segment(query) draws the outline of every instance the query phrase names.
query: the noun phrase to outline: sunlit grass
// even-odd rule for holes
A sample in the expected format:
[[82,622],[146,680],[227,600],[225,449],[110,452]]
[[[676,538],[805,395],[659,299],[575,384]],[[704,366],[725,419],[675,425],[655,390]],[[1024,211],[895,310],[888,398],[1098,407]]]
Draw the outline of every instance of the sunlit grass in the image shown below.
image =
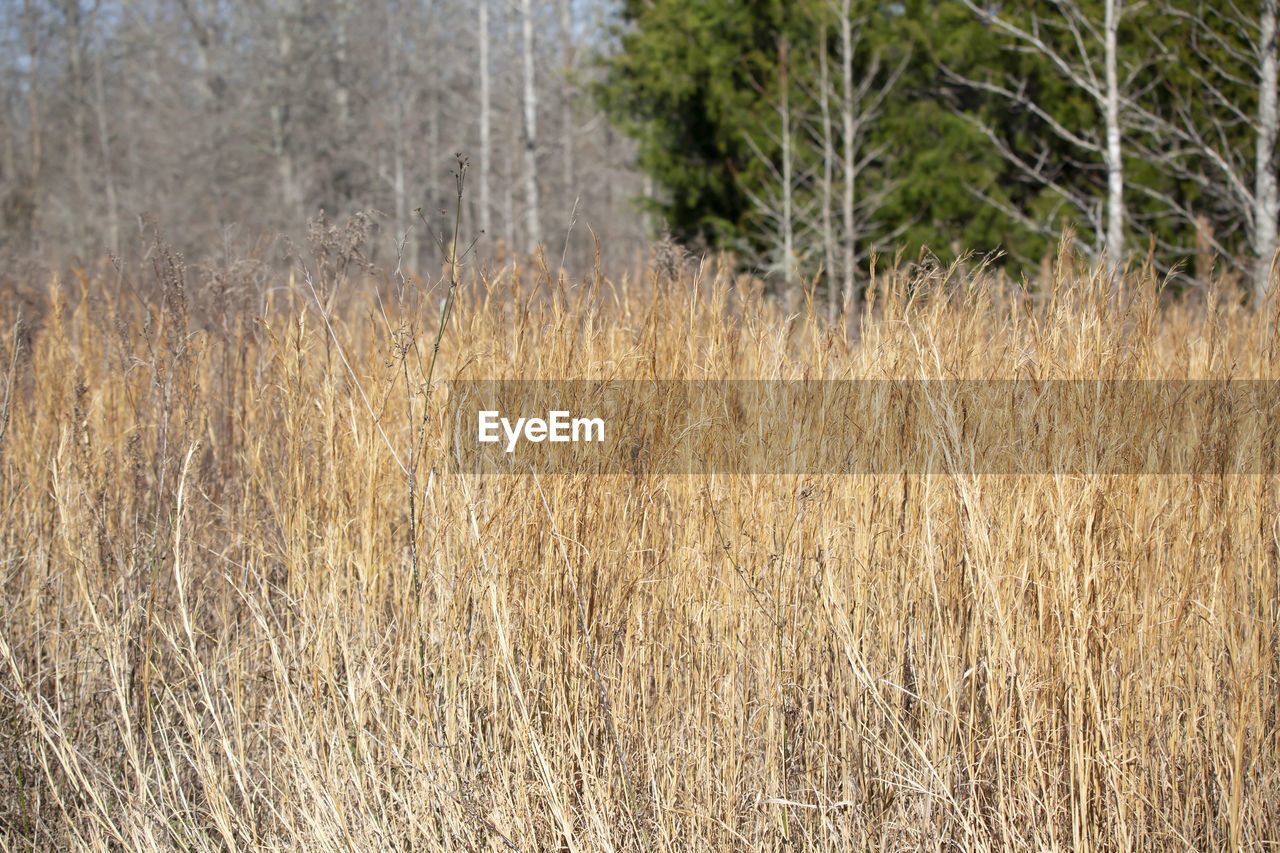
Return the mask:
[[[245,290],[218,309],[177,261],[124,288],[105,270],[53,288],[49,310],[16,329],[17,308],[4,307],[0,365],[18,351],[0,457],[0,571],[7,605],[0,619],[0,834],[7,849],[610,850],[1272,849],[1280,840],[1277,478],[1273,476],[759,476],[474,477],[448,473],[444,389],[416,385],[440,312],[441,286],[356,277]],[[1275,378],[1277,315],[1219,295],[1173,302],[1139,276],[1114,293],[1095,272],[1067,269],[1036,295],[971,270],[883,278],[864,314],[827,326],[823,299],[795,300],[795,313],[711,263],[698,275],[558,278],[539,265],[467,271],[445,331],[435,378]],[[424,424],[416,527],[410,524],[405,465],[419,424]],[[421,576],[415,591],[409,531],[415,528]]]

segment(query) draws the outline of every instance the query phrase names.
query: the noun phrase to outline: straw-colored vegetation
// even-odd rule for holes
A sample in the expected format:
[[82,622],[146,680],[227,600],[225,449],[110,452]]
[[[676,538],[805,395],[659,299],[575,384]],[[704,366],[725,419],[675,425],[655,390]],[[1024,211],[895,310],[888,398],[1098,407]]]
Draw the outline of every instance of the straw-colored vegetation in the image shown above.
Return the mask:
[[357,850],[1273,850],[1280,841],[1277,478],[1191,472],[1166,476],[476,477],[447,470],[443,381],[453,377],[1275,377],[1278,317],[1217,292],[1176,301],[1139,273],[1114,292],[1069,260],[1033,295],[975,270],[909,272],[879,280],[868,312],[832,327],[802,298],[792,312],[710,264],[694,279],[677,265],[625,277],[558,278],[544,267],[462,268],[429,396],[424,385],[448,279],[404,283],[324,254],[291,281],[245,266],[211,275],[159,252],[146,271],[94,270],[49,286],[45,312],[0,302],[7,417],[0,452],[0,847],[23,849]]

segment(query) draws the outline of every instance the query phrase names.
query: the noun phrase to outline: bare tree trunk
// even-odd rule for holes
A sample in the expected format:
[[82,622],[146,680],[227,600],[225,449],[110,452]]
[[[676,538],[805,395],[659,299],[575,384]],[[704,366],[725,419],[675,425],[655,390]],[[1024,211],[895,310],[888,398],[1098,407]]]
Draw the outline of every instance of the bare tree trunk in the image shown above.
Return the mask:
[[1117,35],[1120,12],[1118,7],[1122,0],[1105,0],[1105,83],[1106,167],[1108,184],[1106,250],[1107,263],[1114,270],[1118,270],[1124,258],[1124,187],[1120,120],[1120,99],[1117,63]]
[[290,65],[292,57],[292,2],[282,3],[276,23],[277,76],[275,98],[270,110],[272,126],[272,145],[275,159],[280,200],[286,223],[292,224],[300,213],[294,171],[291,133],[290,100]]
[[[411,225],[407,184],[406,163],[407,111],[403,94],[397,88],[390,104],[390,134],[386,141],[390,146],[391,171],[389,176],[384,174],[384,180],[388,180],[391,188],[395,221],[394,236],[399,251],[398,261],[404,263],[410,271],[418,271],[420,241],[416,230]],[[397,30],[401,23],[394,14],[386,14],[383,42],[387,47],[384,53],[386,80],[399,81],[408,79]]]
[[511,183],[507,180],[504,184],[504,194],[503,201],[504,205],[505,241],[508,251],[514,251],[516,234],[515,229],[515,206]]
[[828,285],[828,320],[834,324],[839,312],[839,303],[835,257],[836,251],[833,217],[833,182],[835,150],[830,104],[831,90],[827,51],[827,31],[825,23],[820,30],[818,55],[819,63],[819,102],[821,113],[822,143],[821,206],[823,253],[825,272]]
[[479,229],[488,236],[491,230],[491,91],[489,57],[489,0],[478,0],[478,49],[480,104],[479,127],[479,172],[478,181],[479,203]]
[[[441,120],[444,107],[444,94],[439,87],[434,84],[428,87],[426,96],[427,132],[426,148],[433,158],[439,158],[442,151],[441,138]],[[435,177],[437,171],[433,169],[429,174],[427,188],[429,209],[434,215],[445,209],[441,202],[444,197],[440,192],[439,184]]]
[[[406,185],[404,139],[404,110],[401,104],[395,106],[392,146],[392,184],[397,240],[403,239],[407,241],[408,261],[411,269],[417,271],[418,258],[417,253],[418,239],[411,233],[409,219],[409,208]],[[391,79],[397,79],[393,73]]]
[[[83,25],[79,0],[64,0],[62,6],[64,37],[66,42],[68,71],[70,82],[70,108],[72,123],[70,147],[73,181],[76,194],[82,205],[88,199],[87,174],[85,145],[84,108],[86,101],[84,92],[82,39]],[[70,225],[70,232],[77,247],[81,247],[85,236],[83,215],[72,215]]]
[[[1017,49],[1040,54],[1059,75],[1090,99],[1103,117],[1104,131],[1101,141],[1091,129],[1074,130],[1052,116],[1050,105],[1040,103],[1028,92],[1027,79],[1000,81],[962,77],[943,66],[944,73],[957,82],[1005,99],[1040,120],[1047,134],[1097,159],[1106,174],[1106,198],[1100,202],[1094,194],[1063,185],[1045,167],[1045,160],[1025,157],[1008,144],[996,130],[973,116],[965,116],[991,140],[1005,161],[1079,211],[1089,223],[1095,247],[1104,262],[1117,270],[1124,261],[1126,224],[1123,160],[1124,133],[1144,111],[1121,91],[1118,28],[1124,12],[1123,0],[1105,0],[1101,29],[1093,5],[1086,9],[1080,0],[1060,0],[1053,4],[1053,14],[1042,16],[1035,11],[1038,4],[1027,4],[1030,21],[1019,25],[1020,12],[1009,19],[999,14],[999,5],[960,0],[981,21],[1010,38]],[[1103,44],[1102,73],[1098,74],[1097,60],[1088,47],[1099,43]],[[1022,223],[1033,229],[1049,231],[1025,216]],[[1067,50],[1060,50],[1058,45],[1073,45]]]
[[[425,96],[426,108],[426,149],[433,160],[442,161],[441,126],[442,114],[446,108],[445,93],[436,81],[432,80],[426,88]],[[436,4],[431,7],[427,17],[428,27],[423,39],[435,55],[443,55],[447,36],[441,22],[440,6]],[[426,207],[429,221],[434,221],[433,217],[442,215],[446,209],[445,195],[441,191],[437,177],[438,169],[434,168],[429,171],[426,189],[427,197]]]
[[856,171],[855,154],[855,84],[853,74],[853,48],[851,6],[850,0],[841,0],[840,11],[841,64],[843,153],[843,192],[842,196],[844,307],[846,313],[851,314],[856,310],[855,267],[855,247],[858,229],[855,220],[855,175]]
[[541,242],[541,229],[537,180],[536,140],[537,98],[534,63],[534,39],[531,0],[521,0],[523,47],[523,93],[525,184],[527,231],[526,235],[528,250],[534,252]]
[[1261,13],[1259,47],[1260,51],[1258,123],[1254,202],[1254,246],[1255,262],[1253,281],[1255,295],[1260,300],[1266,296],[1277,249],[1277,220],[1280,216],[1280,190],[1277,185],[1276,154],[1278,126],[1277,74],[1277,0],[1264,0]]
[[397,224],[397,239],[405,239],[410,241],[408,247],[410,267],[416,270],[417,264],[417,240],[408,235],[408,207],[406,187],[403,145],[398,137],[393,142],[393,190],[396,220]]
[[29,177],[30,212],[27,237],[33,247],[39,235],[40,195],[40,176],[42,161],[42,146],[40,110],[38,95],[39,45],[34,4],[28,0],[24,5],[24,24],[23,28],[29,67],[28,92],[28,103],[31,121],[31,147]]
[[572,82],[574,55],[572,32],[572,0],[559,0],[559,19],[562,41],[563,79],[561,83],[561,126],[562,138],[561,143],[565,197],[566,201],[574,197],[575,189],[575,172],[574,163],[575,153],[574,138],[575,124],[573,112],[573,101]]
[[104,183],[104,191],[106,206],[106,225],[107,231],[105,240],[108,250],[114,253],[119,252],[119,211],[110,144],[108,113],[103,77],[102,60],[100,56],[94,61],[95,104],[96,108],[101,159],[101,173]]
[[336,131],[330,138],[323,197],[331,199],[333,204],[341,208],[351,201],[354,188],[349,170],[348,158],[352,153],[350,82],[355,73],[350,64],[349,24],[353,10],[353,0],[337,0],[334,14],[333,97]]
[[792,159],[791,118],[789,100],[789,61],[787,40],[783,38],[780,43],[780,99],[779,116],[781,121],[782,171],[782,209],[781,220],[783,243],[782,269],[789,300],[793,299],[795,283],[793,204],[793,166]]
[[340,0],[337,10],[336,39],[334,62],[335,92],[335,105],[341,141],[345,143],[347,130],[350,123],[350,97],[348,81],[349,72],[348,67],[348,21],[352,11],[352,0]]

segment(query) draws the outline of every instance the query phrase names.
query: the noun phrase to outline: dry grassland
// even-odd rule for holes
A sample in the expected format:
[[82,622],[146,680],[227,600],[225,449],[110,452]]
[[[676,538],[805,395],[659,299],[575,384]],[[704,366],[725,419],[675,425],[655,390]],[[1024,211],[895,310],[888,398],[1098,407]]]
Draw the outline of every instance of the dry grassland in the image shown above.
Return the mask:
[[650,269],[627,280],[557,280],[542,267],[463,270],[427,398],[425,382],[446,287],[362,276],[324,259],[292,283],[263,273],[203,274],[160,252],[149,269],[121,277],[107,266],[56,286],[42,317],[0,301],[8,412],[0,448],[0,845],[12,850],[762,850],[1276,850],[1280,840],[1277,478],[1196,470],[1161,476],[460,476],[445,465],[444,379],[455,378],[1276,378],[1278,315],[1216,292],[1188,301],[1159,296],[1153,275],[1134,274],[1116,294],[1064,259],[1050,288],[1033,296],[976,270],[924,271],[881,279],[867,313],[831,327],[803,300],[792,313],[709,264],[695,280]]

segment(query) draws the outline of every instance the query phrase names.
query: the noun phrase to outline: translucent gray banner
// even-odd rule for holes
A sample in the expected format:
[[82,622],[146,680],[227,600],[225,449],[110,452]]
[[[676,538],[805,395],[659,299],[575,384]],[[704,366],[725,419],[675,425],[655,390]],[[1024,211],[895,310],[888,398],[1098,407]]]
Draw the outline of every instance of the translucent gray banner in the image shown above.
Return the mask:
[[448,465],[456,472],[576,474],[856,474],[879,473],[1016,474],[1271,474],[1277,472],[1277,423],[1280,419],[1280,382],[1257,380],[1114,380],[1040,381],[897,380],[803,381],[710,380],[607,381],[479,380],[450,382]]

